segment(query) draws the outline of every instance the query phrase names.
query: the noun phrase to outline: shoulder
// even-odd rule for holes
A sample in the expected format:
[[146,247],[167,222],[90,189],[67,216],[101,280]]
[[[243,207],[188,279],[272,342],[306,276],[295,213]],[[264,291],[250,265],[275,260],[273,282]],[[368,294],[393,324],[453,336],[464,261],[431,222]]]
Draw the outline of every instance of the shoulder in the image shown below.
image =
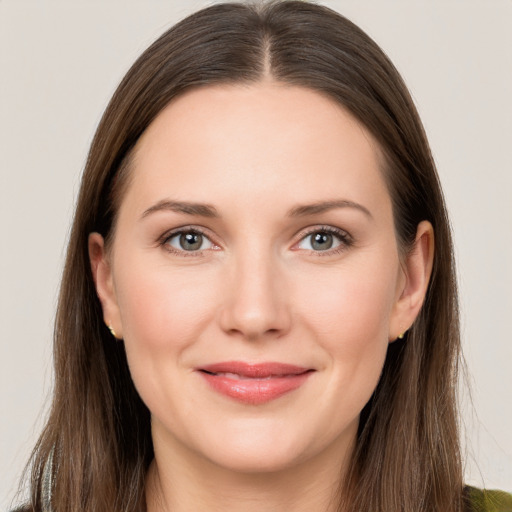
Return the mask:
[[471,487],[466,487],[465,491],[468,498],[469,507],[469,512],[512,512],[512,494],[497,490],[484,490]]

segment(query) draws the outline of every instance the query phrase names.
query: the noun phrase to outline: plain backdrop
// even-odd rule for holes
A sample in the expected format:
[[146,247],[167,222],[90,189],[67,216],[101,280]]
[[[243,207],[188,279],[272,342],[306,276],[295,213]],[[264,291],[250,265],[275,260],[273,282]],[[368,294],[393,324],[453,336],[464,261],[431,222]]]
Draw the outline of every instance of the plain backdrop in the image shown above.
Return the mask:
[[[79,180],[92,135],[109,98],[131,63],[158,35],[183,16],[207,4],[203,1],[179,0],[0,0],[0,346],[0,510],[8,507],[16,488],[16,483],[46,415],[52,380],[51,343],[53,317],[64,252]],[[460,283],[464,344],[473,393],[473,408],[464,392],[464,422],[467,428],[467,482],[475,485],[512,491],[512,339],[510,327],[512,306],[512,0],[333,0],[323,2],[356,22],[383,47],[403,75],[415,99],[432,146],[451,215],[455,237]]]

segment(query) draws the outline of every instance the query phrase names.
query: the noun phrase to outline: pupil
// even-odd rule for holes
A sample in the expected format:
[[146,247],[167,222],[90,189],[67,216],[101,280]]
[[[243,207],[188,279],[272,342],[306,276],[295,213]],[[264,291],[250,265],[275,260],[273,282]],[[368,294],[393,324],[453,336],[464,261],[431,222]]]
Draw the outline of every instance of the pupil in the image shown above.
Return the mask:
[[192,251],[200,249],[202,242],[202,235],[198,233],[187,233],[180,236],[180,244],[183,249],[187,251]]
[[313,235],[312,245],[313,249],[320,250],[327,250],[332,247],[333,243],[333,238],[332,234],[319,232]]

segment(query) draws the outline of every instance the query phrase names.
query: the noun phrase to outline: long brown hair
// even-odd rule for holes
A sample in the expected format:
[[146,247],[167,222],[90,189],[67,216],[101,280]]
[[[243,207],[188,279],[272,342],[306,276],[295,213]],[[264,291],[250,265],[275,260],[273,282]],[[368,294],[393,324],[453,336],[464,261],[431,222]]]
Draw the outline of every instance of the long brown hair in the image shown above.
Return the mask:
[[32,457],[31,510],[40,511],[44,508],[45,485],[49,487],[54,512],[144,511],[145,474],[153,455],[149,412],[138,395],[131,379],[122,342],[116,344],[102,321],[102,313],[91,275],[87,243],[89,233],[97,231],[108,239],[113,230],[117,210],[130,169],[130,150],[161,110],[175,97],[189,88],[221,83],[256,82],[266,77],[322,92],[349,110],[377,138],[384,156],[382,166],[392,200],[397,237],[403,253],[411,249],[419,221],[430,220],[436,233],[434,267],[424,307],[404,340],[391,343],[378,388],[362,412],[356,447],[348,478],[340,488],[340,508],[361,512],[433,511],[458,512],[462,509],[462,474],[459,447],[456,401],[457,366],[460,348],[457,297],[450,228],[436,171],[422,125],[410,96],[398,72],[380,48],[354,24],[328,8],[301,1],[279,1],[255,5],[219,4],[195,13],[164,33],[135,63],[120,84],[104,114],[94,138],[86,164],[67,253],[56,320],[54,345],[55,387],[50,417]]

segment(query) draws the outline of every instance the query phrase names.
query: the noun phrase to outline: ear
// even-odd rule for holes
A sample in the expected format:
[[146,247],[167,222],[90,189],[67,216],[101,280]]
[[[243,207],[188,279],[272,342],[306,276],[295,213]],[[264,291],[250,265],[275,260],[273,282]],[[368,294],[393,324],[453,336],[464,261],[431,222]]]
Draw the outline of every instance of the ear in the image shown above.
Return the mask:
[[109,256],[106,251],[103,237],[98,233],[90,233],[88,240],[88,249],[91,268],[97,294],[102,306],[104,323],[109,327],[114,337],[118,339],[122,339],[122,326],[119,308],[117,302],[113,280],[111,264]]
[[418,226],[414,246],[407,256],[402,266],[402,274],[397,291],[397,299],[394,306],[391,318],[389,340],[393,341],[410,328],[419,313],[424,301],[428,287],[432,271],[434,255],[434,233],[432,225],[427,221],[422,221]]

